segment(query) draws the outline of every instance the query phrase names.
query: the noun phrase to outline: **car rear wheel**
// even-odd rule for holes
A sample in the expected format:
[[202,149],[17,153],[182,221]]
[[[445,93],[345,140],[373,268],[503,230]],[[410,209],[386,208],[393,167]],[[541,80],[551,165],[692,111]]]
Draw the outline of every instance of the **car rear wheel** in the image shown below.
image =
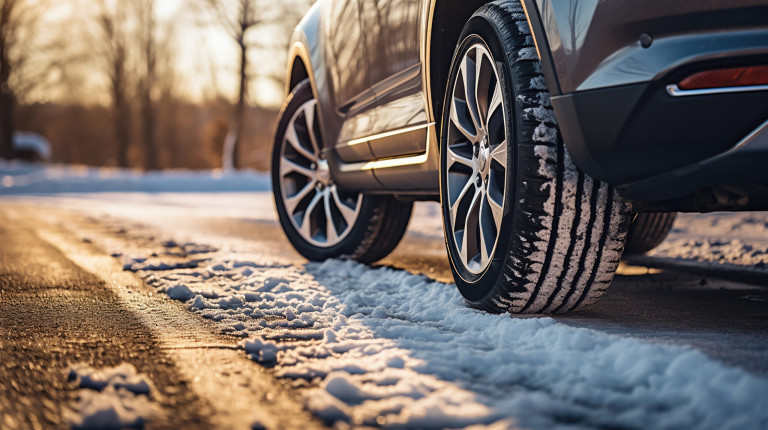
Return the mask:
[[662,243],[672,229],[677,214],[674,212],[646,212],[636,214],[631,223],[627,237],[627,241],[624,254],[643,254],[655,248]]
[[629,221],[630,207],[610,185],[591,178],[574,165],[562,141],[538,57],[522,7],[517,0],[495,1],[480,8],[466,24],[453,60],[444,105],[441,139],[441,197],[446,243],[455,280],[461,293],[470,304],[493,312],[550,313],[571,311],[594,302],[610,284],[621,257]]
[[317,261],[332,258],[350,258],[365,262],[373,262],[385,257],[396,247],[406,230],[412,211],[412,204],[400,201],[391,196],[373,196],[341,188],[334,182],[328,162],[323,152],[317,117],[317,106],[308,80],[299,84],[290,95],[280,115],[272,156],[272,188],[281,225],[287,237],[297,251],[308,259]]

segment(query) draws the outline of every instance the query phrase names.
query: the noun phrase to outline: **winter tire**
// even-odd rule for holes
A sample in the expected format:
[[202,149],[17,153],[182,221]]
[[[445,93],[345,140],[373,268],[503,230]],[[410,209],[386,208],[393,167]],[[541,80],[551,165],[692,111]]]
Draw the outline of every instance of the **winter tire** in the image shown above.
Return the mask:
[[305,80],[297,86],[288,98],[280,114],[272,155],[272,187],[281,226],[289,240],[297,251],[307,259],[316,261],[332,258],[350,258],[365,262],[373,262],[386,256],[396,247],[406,230],[412,210],[412,204],[399,201],[390,196],[373,196],[345,190],[335,184],[323,152],[317,117],[317,107],[309,81]]
[[674,212],[649,212],[636,214],[630,226],[628,234],[624,253],[628,255],[631,254],[643,254],[655,248],[667,237],[673,226],[677,214]]
[[440,182],[443,220],[450,263],[459,291],[471,305],[494,312],[535,313],[567,312],[595,302],[610,284],[621,257],[629,221],[630,207],[610,185],[590,178],[575,166],[563,144],[539,61],[522,6],[517,0],[491,2],[480,8],[465,26],[451,66],[442,117]]

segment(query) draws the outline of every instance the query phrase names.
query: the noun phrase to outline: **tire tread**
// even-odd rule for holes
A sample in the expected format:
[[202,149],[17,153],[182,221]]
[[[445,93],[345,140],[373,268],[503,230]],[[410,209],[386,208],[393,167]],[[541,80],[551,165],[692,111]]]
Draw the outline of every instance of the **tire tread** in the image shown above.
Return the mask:
[[482,7],[475,13],[497,24],[499,36],[511,62],[517,111],[523,114],[518,117],[517,127],[521,142],[518,146],[517,166],[520,180],[527,185],[518,191],[514,231],[505,265],[493,291],[482,300],[470,304],[492,312],[535,313],[552,313],[572,311],[595,302],[610,284],[621,257],[632,207],[608,184],[592,179],[575,166],[563,142],[547,90],[531,84],[534,79],[540,81],[543,77],[538,57],[530,58],[531,48],[535,49],[519,0],[497,0]]

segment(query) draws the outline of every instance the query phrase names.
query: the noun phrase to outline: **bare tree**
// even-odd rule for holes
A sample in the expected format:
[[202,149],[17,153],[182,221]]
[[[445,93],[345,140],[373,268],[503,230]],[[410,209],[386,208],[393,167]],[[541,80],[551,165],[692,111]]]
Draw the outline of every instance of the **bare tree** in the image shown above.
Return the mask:
[[129,37],[126,22],[127,17],[124,2],[117,1],[112,8],[103,0],[100,3],[99,23],[103,34],[104,43],[102,47],[102,56],[110,84],[111,104],[115,135],[117,142],[117,164],[121,167],[128,167],[128,151],[131,139],[132,131],[131,110],[129,100],[128,58],[129,49],[128,44]]
[[[212,12],[218,24],[227,32],[238,48],[238,88],[237,99],[224,145],[222,157],[222,165],[223,169],[240,168],[238,154],[242,143],[245,117],[248,97],[248,89],[254,76],[249,67],[249,55],[252,49],[257,48],[264,50],[277,49],[284,53],[290,32],[313,0],[295,0],[276,2],[264,0],[192,0],[198,5]],[[265,29],[268,25],[272,31],[265,37],[254,37],[260,29]],[[282,75],[278,78],[272,74],[268,74],[264,77],[275,80],[282,80]]]

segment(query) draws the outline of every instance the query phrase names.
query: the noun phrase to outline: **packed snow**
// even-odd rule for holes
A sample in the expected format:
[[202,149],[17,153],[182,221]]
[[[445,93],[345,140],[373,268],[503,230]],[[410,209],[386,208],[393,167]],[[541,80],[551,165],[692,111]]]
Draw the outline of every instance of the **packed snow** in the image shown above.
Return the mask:
[[116,367],[99,369],[93,368],[83,363],[71,366],[68,373],[68,379],[75,382],[79,389],[76,410],[70,414],[69,421],[74,429],[110,429],[143,428],[147,422],[158,415],[160,410],[151,398],[154,388],[152,382],[144,375],[137,372],[134,366],[128,363],[122,363]]

